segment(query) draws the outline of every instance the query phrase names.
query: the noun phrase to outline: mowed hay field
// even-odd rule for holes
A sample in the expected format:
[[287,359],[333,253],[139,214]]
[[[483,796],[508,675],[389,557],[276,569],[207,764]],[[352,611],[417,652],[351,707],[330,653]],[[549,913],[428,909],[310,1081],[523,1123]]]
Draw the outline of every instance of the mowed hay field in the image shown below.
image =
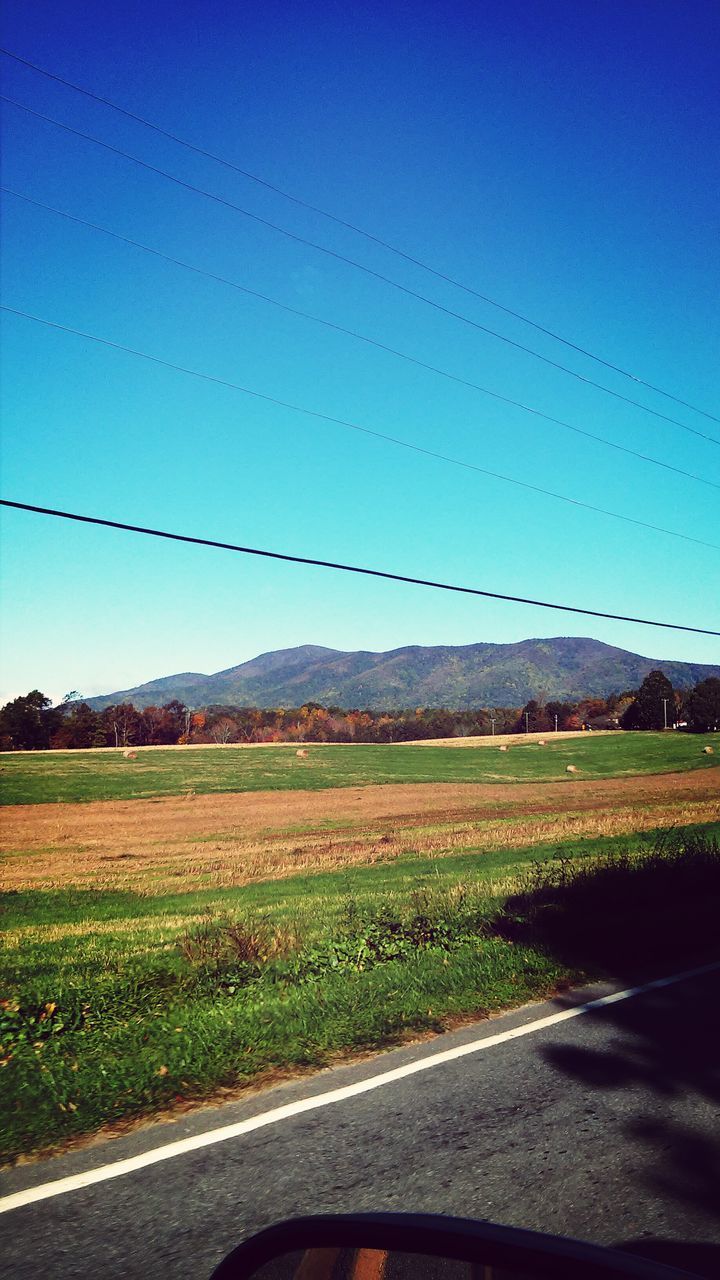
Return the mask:
[[[486,737],[473,746],[409,744],[306,744],[307,759],[298,758],[296,745],[159,748],[140,748],[135,759],[125,759],[121,750],[0,754],[0,803],[23,804],[147,798],[191,792],[197,794],[267,790],[310,790],[398,783],[566,781],[566,765],[575,766],[579,776],[589,779],[706,768],[717,765],[718,735],[689,735],[673,733],[581,733],[570,736],[548,736],[544,747],[535,740],[503,739],[508,748],[503,752]],[[715,740],[715,759],[702,751]]]
[[[8,1159],[164,1109],[187,1107],[289,1071],[311,1069],[340,1053],[377,1046],[540,996],[581,975],[614,970],[608,958],[572,957],[533,939],[513,939],[493,923],[513,897],[537,879],[537,860],[561,857],[579,868],[610,858],[635,861],[679,838],[694,848],[720,835],[720,743],[717,737],[621,733],[513,747],[507,752],[459,747],[308,746],[307,760],[298,760],[294,748],[147,750],[130,762],[111,752],[3,756],[3,989],[0,1005],[0,1146]],[[706,885],[693,924],[693,946],[703,946],[702,918],[712,905]],[[686,935],[664,924],[655,934],[674,947]],[[608,936],[621,936],[620,924],[608,921]],[[666,909],[678,911],[679,890]]]
[[396,784],[307,792],[272,792],[164,797],[145,800],[7,807],[2,814],[3,880],[7,890],[82,888],[88,890],[125,889],[144,894],[186,893],[206,889],[226,890],[262,881],[427,856],[440,860],[450,853],[468,850],[480,856],[497,850],[533,847],[542,850],[569,839],[608,836],[713,820],[720,815],[720,768],[690,772],[573,782],[514,784]]

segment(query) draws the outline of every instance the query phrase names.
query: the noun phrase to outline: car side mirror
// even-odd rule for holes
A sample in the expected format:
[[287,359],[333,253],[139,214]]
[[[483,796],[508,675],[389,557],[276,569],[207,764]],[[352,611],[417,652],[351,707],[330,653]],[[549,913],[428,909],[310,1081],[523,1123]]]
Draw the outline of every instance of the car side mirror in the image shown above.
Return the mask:
[[309,1217],[277,1223],[236,1247],[213,1273],[212,1280],[342,1280],[546,1280],[631,1280],[691,1280],[689,1273],[617,1251],[563,1238],[476,1221],[430,1215],[384,1214],[363,1214]]

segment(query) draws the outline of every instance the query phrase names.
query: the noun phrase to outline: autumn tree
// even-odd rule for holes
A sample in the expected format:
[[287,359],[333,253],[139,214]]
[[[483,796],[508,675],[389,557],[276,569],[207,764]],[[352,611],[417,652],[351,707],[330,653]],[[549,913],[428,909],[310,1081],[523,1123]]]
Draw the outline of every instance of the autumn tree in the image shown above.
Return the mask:
[[720,726],[720,679],[716,677],[709,677],[697,684],[688,697],[686,703],[686,712],[689,726],[692,732],[715,732]]
[[119,704],[106,707],[101,714],[99,727],[105,738],[108,746],[125,747],[138,744],[142,739],[142,717],[132,704]]
[[546,732],[550,730],[551,724],[545,708],[540,706],[538,700],[530,699],[521,711],[515,726],[515,732]]
[[67,748],[86,749],[96,745],[96,735],[99,717],[97,713],[84,701],[72,702],[64,713],[58,726],[53,733],[50,742],[51,747],[55,749]]
[[230,716],[226,715],[215,719],[211,725],[209,731],[212,741],[218,745],[223,745],[237,741],[238,734],[236,721]]
[[[576,716],[576,709],[573,703],[554,700],[547,703],[545,709],[549,724],[552,729],[565,730],[569,729],[572,717]],[[579,723],[573,727],[579,727]]]
[[173,699],[162,706],[163,717],[162,726],[163,742],[172,743],[177,743],[182,735],[187,733],[190,721],[189,709],[179,699]]
[[665,728],[666,716],[668,724],[672,722],[674,707],[674,696],[672,684],[660,670],[653,670],[645,678],[634,700],[623,715],[621,723],[624,729],[659,730]]
[[593,720],[608,714],[608,705],[606,700],[598,697],[589,697],[580,701],[577,705],[577,712],[583,723],[588,723]]
[[626,712],[635,700],[635,692],[623,692],[623,693],[611,695],[607,701],[608,711],[621,725]]
[[207,716],[203,711],[189,713],[186,719],[187,727],[179,739],[179,742],[184,744],[189,743],[195,740],[202,740],[202,736],[207,722]]
[[0,710],[0,738],[7,749],[23,750],[44,749],[49,748],[51,735],[61,722],[62,711],[53,707],[50,699],[36,689],[4,705]]

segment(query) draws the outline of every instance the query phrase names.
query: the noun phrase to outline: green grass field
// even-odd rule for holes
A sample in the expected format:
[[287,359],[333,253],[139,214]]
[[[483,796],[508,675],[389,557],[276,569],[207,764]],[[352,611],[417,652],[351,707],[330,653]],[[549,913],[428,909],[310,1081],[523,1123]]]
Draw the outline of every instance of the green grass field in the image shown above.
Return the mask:
[[[717,913],[720,821],[713,823],[714,775],[696,799],[703,816],[673,835],[695,851],[678,880],[667,880],[659,898],[652,875],[625,898],[634,873],[623,857],[643,862],[668,839],[633,808],[628,835],[600,834],[622,795],[591,811],[587,834],[571,836],[563,817],[573,813],[574,779],[564,768],[573,762],[586,780],[717,767],[720,744],[715,738],[660,733],[599,736],[515,745],[506,754],[491,748],[395,746],[308,746],[308,760],[297,760],[294,748],[147,750],[131,762],[114,753],[4,755],[1,762],[4,803],[127,799],[204,792],[305,789],[411,782],[558,782],[559,804],[512,821],[556,825],[558,836],[542,844],[488,837],[482,813],[469,821],[442,812],[423,825],[399,819],[357,835],[354,861],[333,869],[330,838],[350,825],[343,818],[310,824],[314,870],[301,872],[283,852],[284,878],[235,879],[233,859],[263,858],[282,844],[280,829],[197,833],[190,804],[172,841],[128,854],[102,825],[90,848],[88,877],[74,884],[88,813],[75,810],[74,851],[59,818],[38,855],[48,860],[46,884],[32,877],[38,851],[32,841],[43,810],[16,813],[24,840],[11,857],[17,888],[0,897],[3,991],[0,1000],[0,1151],[9,1159],[115,1124],[325,1063],[336,1055],[396,1042],[411,1032],[439,1029],[455,1018],[478,1016],[554,992],[561,983],[607,973],[622,980],[646,966],[654,971],[712,951]],[[537,864],[590,869],[609,855],[620,859],[618,876],[593,898],[592,887],[571,906],[572,928],[555,929],[568,912],[561,902],[548,918],[556,932],[525,926],[512,905],[519,890],[539,887]],[[103,881],[116,863],[131,879]],[[301,844],[308,818],[287,828]],[[662,784],[655,802],[667,822],[668,807]],[[439,820],[439,844],[422,844]],[[204,872],[218,863],[215,882]]]
[[[537,860],[554,857],[559,850],[572,859],[601,855],[621,847],[646,848],[658,834],[652,830],[639,835],[567,841],[545,850],[534,845],[479,854],[470,841],[461,854],[446,854],[441,858],[410,855],[370,866],[352,866],[337,872],[314,873],[234,887],[159,895],[129,891],[66,889],[21,890],[4,895],[2,906],[2,929],[19,941],[35,940],[44,952],[49,931],[60,933],[69,925],[83,942],[103,954],[118,927],[112,946],[121,944],[128,957],[138,938],[149,945],[158,939],[158,929],[166,941],[209,914],[260,915],[281,926],[291,922],[310,940],[334,928],[348,900],[378,908],[404,900],[417,890],[449,888],[472,881],[474,886],[499,883],[522,876]],[[82,962],[79,951],[69,952],[70,967]],[[96,925],[108,927],[109,933],[94,937]],[[707,829],[720,836],[720,821]],[[49,943],[47,954],[53,956],[55,943]],[[125,936],[130,921],[130,937]]]
[[[439,860],[410,857],[386,864],[229,889],[165,896],[73,890],[11,893],[5,897],[3,969],[7,995],[0,1003],[0,1149],[8,1159],[120,1121],[267,1077],[267,1073],[320,1066],[336,1054],[396,1042],[411,1030],[439,1029],[455,1016],[480,1016],[552,992],[559,983],[604,973],[618,976],[615,950],[630,935],[639,940],[641,961],[675,963],[679,954],[703,955],[714,942],[710,926],[717,910],[717,873],[714,900],[706,882],[672,889],[656,910],[642,887],[643,912],[614,888],[599,913],[603,953],[572,951],[541,939],[504,936],[495,926],[511,895],[537,884],[538,851],[532,847],[474,856],[471,850]],[[623,851],[641,859],[666,838],[658,832],[641,835],[564,843],[552,852],[580,867]],[[720,822],[685,830],[678,837],[709,850],[720,835]],[[716,843],[713,868],[720,865]]]
[[[719,735],[695,735],[675,733],[619,734],[551,740],[542,748],[533,743],[514,745],[505,753],[490,747],[457,747],[392,745],[308,746],[308,760],[296,759],[296,747],[220,748],[140,751],[136,760],[124,760],[121,752],[29,753],[0,755],[0,801],[5,804],[19,804],[143,798],[177,794],[271,790],[308,790],[390,783],[563,781],[573,785],[565,770],[569,763],[577,766],[581,778],[590,779],[716,767],[720,761]],[[702,754],[705,745],[714,745],[714,755]]]

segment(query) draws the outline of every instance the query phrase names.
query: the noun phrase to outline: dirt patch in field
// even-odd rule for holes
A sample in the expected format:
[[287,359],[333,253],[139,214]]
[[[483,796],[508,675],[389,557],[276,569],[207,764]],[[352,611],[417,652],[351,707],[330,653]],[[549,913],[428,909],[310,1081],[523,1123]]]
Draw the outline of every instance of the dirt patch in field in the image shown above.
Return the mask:
[[258,880],[390,860],[411,852],[427,856],[547,844],[582,836],[615,835],[662,826],[710,821],[720,817],[720,771],[707,771],[591,781],[521,784],[402,784],[307,792],[259,792],[105,802],[8,807],[2,816],[5,858],[3,880],[7,888],[89,887],[139,890],[155,894],[243,884]]
[[388,818],[409,822],[435,815],[468,820],[485,818],[499,812],[509,815],[602,808],[623,803],[646,804],[714,798],[720,807],[720,769],[597,780],[570,779],[552,783],[407,783],[307,791],[264,791],[208,794],[119,801],[6,806],[2,814],[3,848],[42,848],[59,840],[98,841],[109,843],[138,835],[144,842],[192,834],[196,837],[231,828],[238,833],[282,831],[301,824],[317,829],[330,822],[365,822]]
[[624,736],[624,730],[595,730],[590,732],[577,730],[553,731],[488,735],[414,740],[403,744],[408,746],[481,747],[497,748],[501,744],[510,745],[525,745],[542,741],[553,742],[568,739],[576,739],[585,740],[608,736],[617,737]]

